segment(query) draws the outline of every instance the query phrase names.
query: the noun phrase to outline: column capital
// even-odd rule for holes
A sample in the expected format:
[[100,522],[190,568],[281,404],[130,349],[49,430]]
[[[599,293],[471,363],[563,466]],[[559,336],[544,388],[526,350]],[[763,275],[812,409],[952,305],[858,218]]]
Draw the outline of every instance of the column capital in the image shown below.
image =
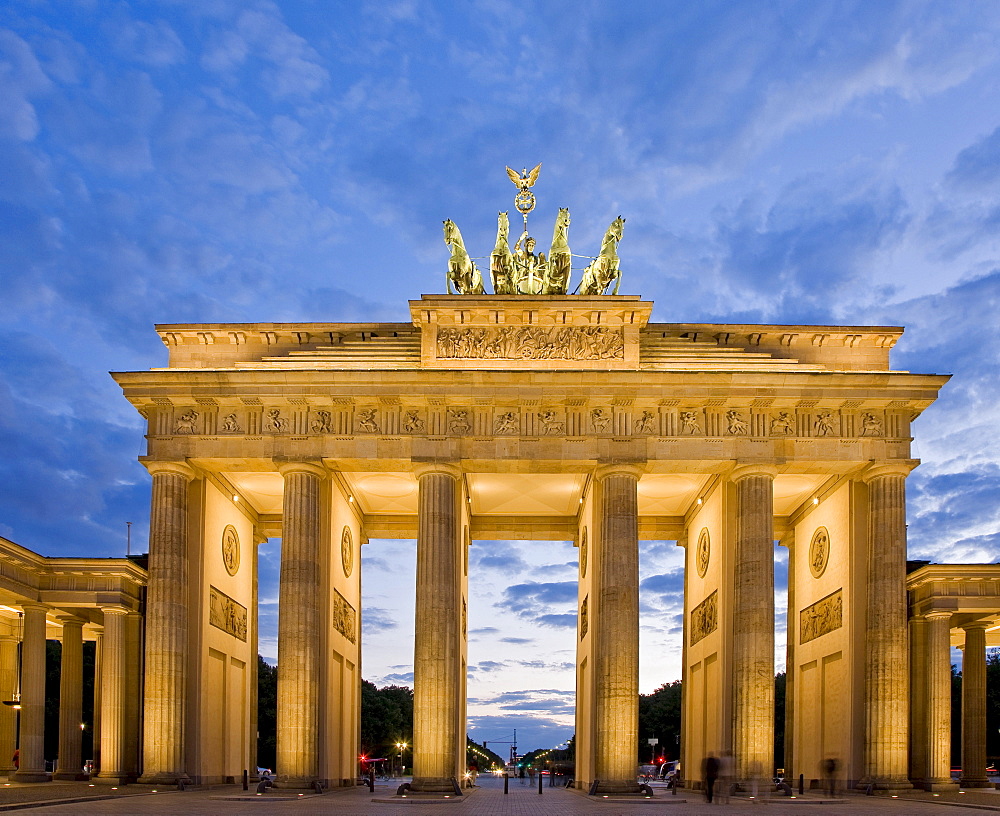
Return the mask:
[[921,617],[926,620],[939,620],[944,619],[949,620],[954,612],[946,610],[933,610],[926,613],[922,616],[915,617],[918,621]]
[[148,471],[152,476],[161,473],[181,475],[189,481],[193,480],[197,475],[196,470],[186,462],[178,460],[174,461],[150,459],[146,457],[140,457],[139,461]]
[[982,621],[980,620],[962,624],[961,628],[967,632],[974,630],[984,630],[984,631],[994,625],[992,621]]
[[773,479],[777,474],[777,468],[775,465],[766,463],[743,463],[737,462],[729,476],[730,481],[736,482],[744,478],[755,476],[767,476]]
[[329,475],[329,471],[323,464],[321,460],[311,459],[296,460],[280,459],[273,460],[277,470],[283,476],[293,473],[310,473],[322,479]]
[[24,613],[33,612],[41,612],[46,615],[49,611],[49,607],[37,602],[27,601],[17,605]]
[[120,615],[125,616],[131,611],[127,606],[116,604],[106,604],[100,606],[102,612],[104,616],[113,615]]
[[621,463],[612,463],[599,465],[594,472],[594,476],[599,482],[611,476],[618,475],[630,475],[638,479],[646,472],[646,462],[623,462]]
[[462,477],[463,471],[459,464],[455,462],[439,461],[413,461],[413,472],[419,481],[421,476],[437,473],[448,475],[457,480]]
[[74,615],[64,614],[66,615],[57,615],[56,620],[65,628],[68,626],[78,626],[81,628],[87,623],[82,619]]
[[902,461],[884,462],[872,461],[868,469],[861,474],[861,478],[866,484],[877,478],[885,476],[899,476],[906,477],[917,465],[919,461],[913,460],[900,460]]

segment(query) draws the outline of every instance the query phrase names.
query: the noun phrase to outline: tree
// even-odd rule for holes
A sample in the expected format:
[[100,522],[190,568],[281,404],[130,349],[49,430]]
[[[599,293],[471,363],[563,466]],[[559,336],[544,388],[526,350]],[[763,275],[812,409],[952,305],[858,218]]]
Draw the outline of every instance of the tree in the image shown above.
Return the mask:
[[780,672],[775,677],[774,700],[774,762],[778,768],[785,765],[785,714],[786,692],[786,672]]
[[257,761],[259,766],[274,770],[276,766],[276,713],[277,691],[277,668],[266,663],[262,657],[258,654],[258,720]]
[[681,681],[677,680],[662,685],[649,695],[639,695],[639,732],[638,761],[649,762],[650,750],[647,740],[654,737],[659,740],[660,752],[657,756],[662,756],[666,759],[675,759],[679,756],[681,713]]
[[388,756],[395,752],[395,745],[400,742],[410,743],[413,730],[413,693],[411,688],[392,685],[380,689],[368,681],[363,680],[361,692],[361,752],[367,756]]

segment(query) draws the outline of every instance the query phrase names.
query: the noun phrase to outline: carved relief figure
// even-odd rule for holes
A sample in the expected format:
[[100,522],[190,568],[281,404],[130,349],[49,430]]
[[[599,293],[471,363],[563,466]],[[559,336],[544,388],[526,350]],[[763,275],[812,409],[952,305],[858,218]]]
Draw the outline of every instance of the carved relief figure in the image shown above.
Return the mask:
[[545,276],[542,294],[564,294],[568,293],[571,270],[571,254],[568,242],[568,229],[570,225],[570,217],[569,210],[565,208],[560,208],[555,223],[554,232],[547,265],[545,269]]
[[635,420],[633,424],[633,433],[637,435],[646,434],[652,434],[655,432],[654,423],[655,414],[650,411],[643,411],[640,417]]
[[586,360],[620,359],[624,357],[624,339],[621,330],[599,327],[568,327],[560,329],[504,326],[503,327],[465,328],[440,327],[437,333],[437,358],[442,359],[486,359],[539,360],[545,359]]
[[589,628],[588,612],[589,600],[589,595],[582,600],[580,612],[580,639],[583,640],[587,635]]
[[333,433],[332,422],[332,417],[330,411],[321,410],[317,412],[316,417],[311,424],[311,431],[314,433]]
[[358,411],[358,429],[365,433],[380,433],[380,427],[377,418],[377,409],[373,408],[367,408]]
[[514,278],[514,269],[513,258],[509,243],[509,221],[507,212],[499,212],[498,217],[498,227],[496,243],[490,257],[490,273],[494,293],[498,295],[512,295],[517,293]]
[[493,432],[497,435],[504,435],[517,433],[519,429],[518,416],[516,412],[512,411],[497,414],[494,418],[494,425]]
[[771,421],[770,428],[771,435],[791,435],[794,431],[794,419],[789,411],[782,411]]
[[587,573],[588,559],[588,531],[586,527],[583,530],[581,539],[579,561],[581,578],[585,578]]
[[884,433],[882,420],[874,414],[870,412],[865,412],[862,416],[862,427],[861,436],[868,436],[881,437]]
[[736,435],[747,435],[749,431],[749,425],[742,417],[739,411],[735,410],[730,410],[726,412],[727,424],[727,430],[729,434]]
[[620,284],[620,260],[616,250],[623,233],[625,219],[620,216],[613,221],[604,237],[598,257],[584,270],[579,290],[579,295],[603,295],[610,284],[615,281],[615,286],[612,294],[617,296]]
[[268,418],[264,424],[264,430],[273,433],[283,433],[288,431],[288,420],[280,416],[280,409],[269,409],[267,413]]
[[356,629],[356,610],[339,591],[335,590],[331,606],[331,616],[334,629],[344,636],[350,643],[356,643],[357,638]]
[[223,531],[222,544],[222,556],[224,565],[227,571],[230,575],[235,576],[239,568],[240,562],[240,551],[238,534],[235,528],[231,525],[227,525]]
[[443,221],[444,241],[451,251],[449,261],[446,281],[448,294],[452,294],[452,287],[454,284],[456,294],[484,294],[484,290],[481,275],[465,248],[463,239],[459,229],[453,221],[449,219]]
[[222,430],[225,432],[239,432],[242,430],[237,419],[236,413],[229,413],[224,419],[222,425]]
[[403,426],[403,431],[407,433],[423,433],[425,430],[425,422],[416,410],[407,410]]
[[710,560],[710,536],[707,528],[703,528],[698,538],[696,553],[696,566],[699,577],[704,577],[707,571]]
[[354,555],[353,539],[350,527],[345,525],[343,529],[341,545],[342,564],[345,577],[350,577],[353,571]]
[[590,415],[594,433],[602,434],[607,432],[611,421],[611,416],[602,408],[593,408]]
[[196,433],[195,425],[199,416],[199,412],[193,409],[189,409],[177,419],[173,432],[176,434],[191,434]]
[[565,425],[563,421],[559,420],[558,414],[552,410],[540,411],[538,415],[542,425],[542,432],[547,435],[562,434],[565,432]]
[[819,578],[824,572],[828,564],[830,548],[830,540],[828,530],[824,527],[819,527],[814,533],[810,545],[809,553],[808,557],[810,570],[814,578]]
[[244,642],[247,640],[247,609],[236,601],[213,586],[210,586],[209,609],[209,623]]
[[824,411],[819,414],[814,422],[814,429],[817,436],[823,436],[834,435],[836,431],[835,425],[836,421],[833,417],[832,413],[828,411]]
[[702,433],[701,426],[698,417],[697,412],[693,411],[680,411],[681,427],[681,434],[697,435]]
[[690,629],[691,645],[695,644],[706,637],[717,629],[718,625],[717,598],[717,590],[711,593],[707,598],[691,611],[691,625]]
[[821,636],[840,628],[843,624],[843,607],[842,590],[838,589],[833,593],[800,611],[800,645],[809,642]]
[[471,431],[472,427],[468,420],[468,411],[462,409],[449,411],[449,432],[456,435],[462,435]]

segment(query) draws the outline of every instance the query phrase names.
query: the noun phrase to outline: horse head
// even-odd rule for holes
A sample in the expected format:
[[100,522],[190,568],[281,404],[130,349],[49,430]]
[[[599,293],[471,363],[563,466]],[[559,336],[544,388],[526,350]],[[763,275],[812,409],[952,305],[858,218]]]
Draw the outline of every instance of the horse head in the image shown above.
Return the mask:
[[498,237],[506,237],[509,233],[509,220],[507,212],[498,212]]

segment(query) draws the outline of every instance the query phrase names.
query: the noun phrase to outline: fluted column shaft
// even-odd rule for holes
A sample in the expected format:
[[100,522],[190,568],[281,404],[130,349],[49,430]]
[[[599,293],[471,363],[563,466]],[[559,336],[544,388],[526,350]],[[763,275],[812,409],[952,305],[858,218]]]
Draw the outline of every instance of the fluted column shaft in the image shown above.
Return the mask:
[[[195,474],[186,464],[159,462],[146,465],[152,474],[152,493],[149,544],[149,578],[147,594],[146,664],[145,668],[143,753],[144,765],[142,782],[160,784],[188,778],[185,768],[185,752],[187,701],[187,667],[189,643],[188,523],[188,484]],[[106,767],[103,733],[111,725],[103,720],[104,708],[102,703],[101,738],[101,765]],[[102,664],[109,658],[101,654]]]
[[[926,763],[925,787],[937,790],[956,786],[950,775],[952,718],[951,713],[952,678],[951,670],[950,613],[932,613],[927,616],[926,655]],[[983,766],[985,771],[985,754]]]
[[[5,700],[11,700],[18,688],[18,642],[15,636],[5,636],[0,639],[0,697]],[[12,756],[16,746],[16,730],[17,712],[10,706],[0,705],[0,775],[6,776],[13,772]]]
[[53,779],[77,779],[82,773],[82,732],[80,728],[82,717],[83,653],[82,642],[83,621],[78,619],[63,619],[60,675],[59,736],[58,764]]
[[101,759],[97,781],[116,784],[126,779],[124,745],[126,700],[125,696],[127,668],[125,650],[127,609],[115,607],[104,607],[103,612],[104,622],[103,655],[100,680],[102,695]]
[[39,605],[24,605],[23,610],[23,631],[21,681],[21,696],[19,756],[20,768],[14,775],[14,780],[20,782],[38,782],[47,780],[44,759],[45,659],[46,645],[46,608]]
[[278,467],[284,478],[282,539],[279,593],[277,736],[277,782],[284,787],[311,787],[318,774],[319,725],[320,617],[319,597],[320,579],[321,490],[327,472],[313,463],[295,462]]
[[774,617],[773,470],[739,469],[733,476],[736,487],[737,516],[736,523],[734,623],[733,636],[733,745],[738,779],[772,774],[774,734]]
[[910,703],[909,713],[910,735],[909,774],[911,780],[926,780],[930,774],[928,768],[928,747],[930,743],[929,712],[928,620],[916,617],[909,620],[909,647]]
[[639,606],[637,494],[638,471],[613,469],[597,473],[601,485],[600,524],[594,590],[598,600],[594,622],[594,683],[596,709],[595,728],[595,774],[601,793],[636,789],[636,750],[638,739]]
[[871,783],[880,789],[898,789],[911,787],[907,777],[909,736],[908,693],[907,602],[905,584],[906,547],[905,504],[905,472],[879,468],[868,475],[869,501],[868,546],[868,586],[866,606],[866,718],[864,783]]
[[414,788],[418,790],[448,790],[456,776],[456,758],[465,734],[458,734],[461,657],[460,532],[459,470],[449,467],[425,468],[419,475],[419,504],[416,577],[414,659],[414,746],[413,750]]
[[989,785],[986,773],[986,653],[985,622],[965,626],[965,642],[962,665],[962,694],[961,698],[962,724],[961,734],[962,740],[962,777],[959,783],[964,787],[985,787]]

